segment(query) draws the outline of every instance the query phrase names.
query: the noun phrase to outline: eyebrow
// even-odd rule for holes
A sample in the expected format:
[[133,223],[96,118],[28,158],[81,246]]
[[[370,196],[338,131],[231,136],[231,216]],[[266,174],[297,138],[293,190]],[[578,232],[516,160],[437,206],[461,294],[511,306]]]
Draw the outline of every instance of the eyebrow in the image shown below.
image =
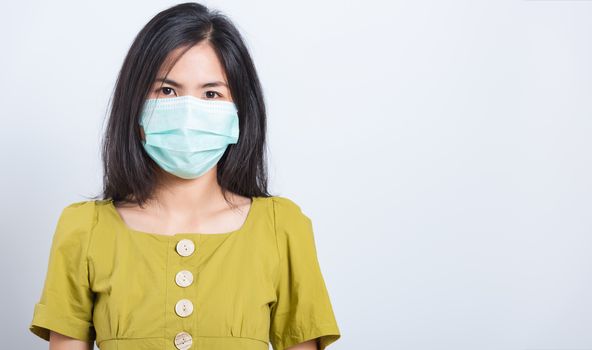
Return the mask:
[[[201,88],[214,87],[223,86],[228,87],[228,86],[225,82],[221,81],[212,81],[214,82],[209,82],[201,85]],[[178,88],[182,87],[182,84],[179,83],[173,80],[165,78],[158,78],[154,81],[157,82],[163,82]]]

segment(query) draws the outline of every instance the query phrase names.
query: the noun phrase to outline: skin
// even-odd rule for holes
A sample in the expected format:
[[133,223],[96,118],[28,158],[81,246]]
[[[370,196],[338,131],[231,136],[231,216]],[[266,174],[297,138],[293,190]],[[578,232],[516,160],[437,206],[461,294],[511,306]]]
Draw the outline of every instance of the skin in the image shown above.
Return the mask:
[[[195,179],[181,179],[161,169],[159,175],[163,180],[163,185],[156,190],[155,200],[147,203],[144,209],[134,205],[121,205],[116,208],[122,218],[128,226],[135,230],[166,235],[170,235],[179,232],[222,233],[235,230],[242,226],[250,209],[251,202],[250,198],[231,193],[230,200],[238,206],[239,210],[233,210],[223,198],[221,188],[217,181],[217,166]],[[189,95],[202,99],[233,101],[223,67],[211,45],[205,41],[183,53],[181,47],[171,53],[157,76],[156,81],[152,87],[148,98],[168,98]],[[92,344],[51,331],[50,336],[50,350],[92,350]],[[292,350],[317,350],[317,343],[315,339],[288,348]],[[172,68],[166,77],[170,81],[163,83],[158,78],[165,78],[166,70],[166,63],[180,55],[182,55]],[[142,128],[139,136],[144,139]]]

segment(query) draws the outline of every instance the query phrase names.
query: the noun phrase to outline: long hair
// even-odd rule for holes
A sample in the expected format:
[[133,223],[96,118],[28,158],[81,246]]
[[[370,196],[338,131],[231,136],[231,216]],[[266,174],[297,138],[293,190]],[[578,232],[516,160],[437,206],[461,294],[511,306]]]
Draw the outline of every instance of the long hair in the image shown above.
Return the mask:
[[159,71],[170,52],[178,48],[189,49],[205,40],[212,45],[225,71],[231,96],[238,109],[240,135],[236,144],[230,144],[217,164],[217,178],[225,197],[228,191],[244,196],[270,196],[267,189],[268,180],[266,158],[266,111],[262,89],[254,64],[242,37],[238,30],[228,18],[217,10],[211,10],[203,5],[189,2],[177,5],[160,12],[146,24],[136,36],[125,58],[117,79],[112,99],[108,122],[103,136],[101,152],[104,172],[103,179],[102,199],[111,199],[115,202],[132,202],[141,206],[154,195],[155,188],[159,185],[157,164],[148,156],[141,143],[139,122],[140,112]]

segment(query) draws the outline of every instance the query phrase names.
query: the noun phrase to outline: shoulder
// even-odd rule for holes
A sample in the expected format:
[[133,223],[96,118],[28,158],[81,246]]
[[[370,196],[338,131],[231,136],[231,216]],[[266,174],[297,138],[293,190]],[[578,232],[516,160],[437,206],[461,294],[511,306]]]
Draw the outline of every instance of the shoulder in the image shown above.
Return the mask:
[[274,209],[274,218],[275,234],[279,260],[284,266],[288,266],[292,271],[310,267],[315,265],[316,259],[316,249],[315,236],[312,222],[301,204],[289,198],[280,196],[275,196],[271,198]]
[[312,223],[310,217],[305,212],[302,205],[291,199],[283,196],[273,196],[269,198],[272,204],[273,210],[273,218],[276,235],[281,237],[290,238],[301,239],[306,237],[312,235]]
[[287,197],[281,196],[271,196],[270,199],[272,203],[273,207],[274,215],[276,219],[291,220],[305,220],[309,218],[304,212],[300,204],[291,199]]
[[63,207],[60,216],[60,223],[65,224],[82,226],[91,224],[95,217],[95,213],[97,204],[95,200],[89,200],[85,201],[72,202]]
[[71,202],[63,207],[59,216],[54,235],[54,241],[61,244],[79,242],[87,242],[90,238],[91,232],[96,220],[96,200],[87,200],[83,201]]

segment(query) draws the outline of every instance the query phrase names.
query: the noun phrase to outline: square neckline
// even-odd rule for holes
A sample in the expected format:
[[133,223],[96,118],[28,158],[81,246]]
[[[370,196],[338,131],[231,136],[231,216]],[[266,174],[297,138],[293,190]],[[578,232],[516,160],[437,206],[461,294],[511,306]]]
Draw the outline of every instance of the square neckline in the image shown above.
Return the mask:
[[107,200],[107,206],[110,210],[115,218],[117,225],[122,228],[127,232],[136,235],[153,237],[163,241],[167,241],[184,237],[197,237],[201,238],[208,237],[227,237],[241,232],[245,230],[249,227],[257,209],[259,199],[258,197],[250,196],[251,200],[251,205],[249,206],[249,210],[243,224],[238,229],[226,232],[220,233],[189,232],[178,232],[169,235],[160,233],[150,232],[133,229],[125,222],[120,214],[117,210],[112,199]]

